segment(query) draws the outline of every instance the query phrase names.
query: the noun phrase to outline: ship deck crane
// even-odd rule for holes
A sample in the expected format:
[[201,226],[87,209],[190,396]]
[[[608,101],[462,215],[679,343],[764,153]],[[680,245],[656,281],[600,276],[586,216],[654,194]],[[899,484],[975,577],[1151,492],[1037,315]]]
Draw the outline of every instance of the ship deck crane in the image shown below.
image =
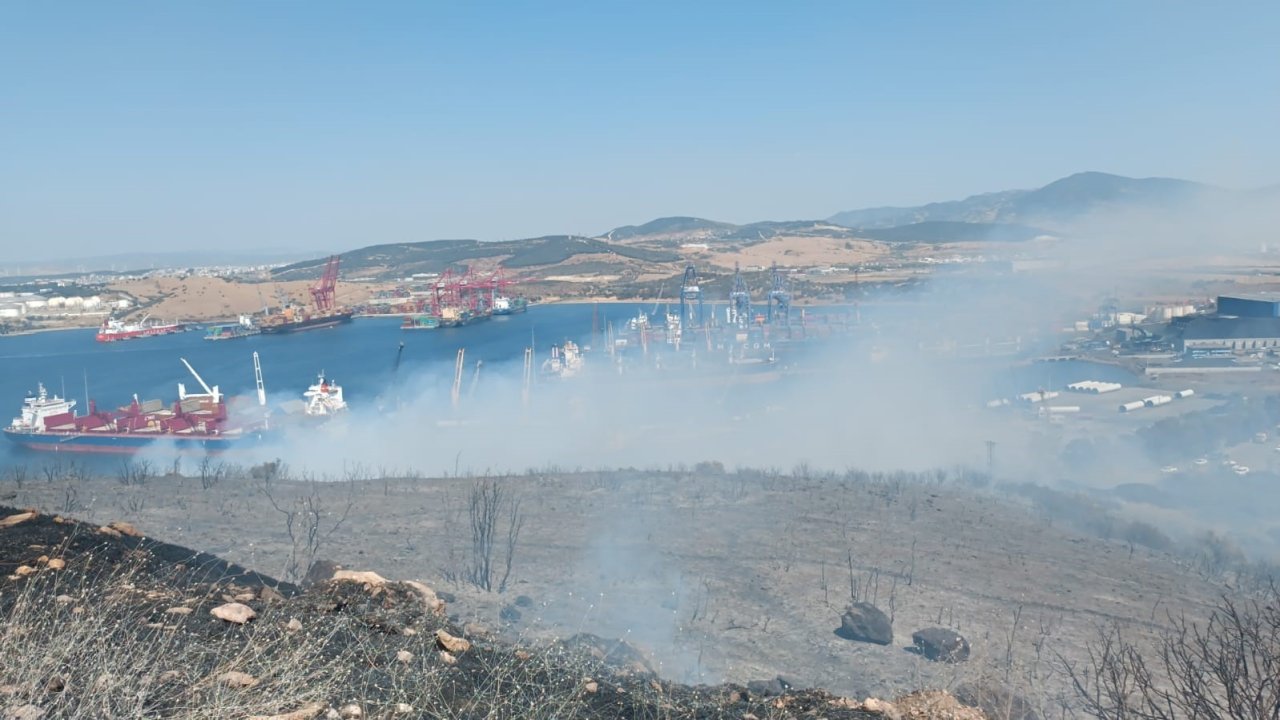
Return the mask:
[[179,395],[179,399],[182,400],[192,397],[208,397],[215,403],[221,402],[221,394],[217,386],[210,388],[188,361],[184,358],[180,358],[181,361],[205,391],[205,394],[201,395],[193,393],[187,393],[184,383],[178,383]]

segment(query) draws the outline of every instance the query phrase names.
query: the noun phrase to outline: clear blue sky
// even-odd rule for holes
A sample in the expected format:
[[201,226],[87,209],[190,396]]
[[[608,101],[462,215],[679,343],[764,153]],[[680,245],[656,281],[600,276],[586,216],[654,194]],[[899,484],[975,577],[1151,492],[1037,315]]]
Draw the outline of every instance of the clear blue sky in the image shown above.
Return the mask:
[[567,232],[592,234],[665,215],[694,215],[729,221],[816,218],[858,207],[952,199],[983,191],[1037,186],[1079,170],[1182,177],[1243,188],[1280,182],[1280,2],[783,2],[213,2],[0,2],[0,261],[174,247],[346,249],[376,242],[462,237],[498,239]]

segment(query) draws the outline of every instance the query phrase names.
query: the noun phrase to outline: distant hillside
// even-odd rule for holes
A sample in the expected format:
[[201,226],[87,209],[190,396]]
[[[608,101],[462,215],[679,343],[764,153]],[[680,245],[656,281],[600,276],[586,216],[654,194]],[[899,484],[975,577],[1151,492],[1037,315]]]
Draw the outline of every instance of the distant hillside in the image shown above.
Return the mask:
[[[476,240],[441,240],[410,243],[399,243],[370,246],[342,253],[342,272],[344,277],[401,277],[415,273],[439,273],[449,268],[472,264],[479,259],[500,262],[506,268],[519,269],[556,265],[581,255],[609,255],[617,258],[656,263],[679,261],[680,257],[672,252],[627,246],[598,239],[576,236],[559,235],[500,242],[484,242]],[[321,258],[297,263],[273,270],[273,277],[281,280],[308,279],[318,276],[325,261]]]
[[956,242],[1023,242],[1051,234],[1043,230],[1029,226],[1010,224],[957,222],[953,221],[927,221],[898,227],[865,229],[857,231],[858,236],[889,243],[922,243],[926,244]]
[[640,236],[651,236],[677,234],[685,235],[702,231],[720,231],[734,228],[730,224],[693,217],[663,217],[638,226],[631,225],[618,227],[600,237],[612,240],[625,240]]
[[1096,211],[1109,208],[1132,209],[1169,207],[1196,197],[1225,192],[1212,186],[1181,180],[1162,178],[1137,179],[1097,172],[1083,172],[1061,179],[1035,190],[1013,190],[975,195],[963,200],[934,203],[916,207],[884,207],[842,212],[830,217],[831,222],[848,227],[870,229],[904,226],[936,221],[971,223],[995,223],[1037,225],[1060,227]]

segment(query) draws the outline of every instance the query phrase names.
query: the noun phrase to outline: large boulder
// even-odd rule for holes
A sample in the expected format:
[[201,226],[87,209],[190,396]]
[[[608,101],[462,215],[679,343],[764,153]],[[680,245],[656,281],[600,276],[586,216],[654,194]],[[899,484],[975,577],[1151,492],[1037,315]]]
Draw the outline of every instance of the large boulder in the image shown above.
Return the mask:
[[970,653],[970,645],[966,638],[952,630],[934,627],[918,630],[912,634],[912,641],[917,651],[927,659],[940,662],[956,663],[968,660]]
[[841,618],[841,627],[835,632],[841,637],[851,640],[886,645],[892,644],[893,638],[892,626],[888,617],[879,609],[870,603],[858,602],[848,606]]

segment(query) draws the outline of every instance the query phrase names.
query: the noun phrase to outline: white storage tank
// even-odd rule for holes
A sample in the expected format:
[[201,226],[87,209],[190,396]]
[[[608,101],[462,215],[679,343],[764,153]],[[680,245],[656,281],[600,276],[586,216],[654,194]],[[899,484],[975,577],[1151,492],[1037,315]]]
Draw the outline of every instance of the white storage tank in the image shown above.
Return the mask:
[[93,309],[102,305],[102,299],[98,296],[91,296],[83,300],[84,301],[83,305],[85,309]]
[[1119,410],[1121,412],[1132,412],[1143,408],[1146,404],[1142,401],[1132,401],[1120,405]]
[[1175,397],[1179,399],[1190,397],[1194,395],[1194,389],[1185,389],[1175,393]]
[[0,318],[14,318],[21,317],[22,313],[22,307],[4,307],[0,309]]
[[25,303],[26,307],[32,309],[43,308],[47,306],[47,301],[41,298],[37,298],[26,300]]
[[77,296],[78,297],[70,297],[66,299],[66,305],[69,307],[81,307],[85,304],[85,299]]

